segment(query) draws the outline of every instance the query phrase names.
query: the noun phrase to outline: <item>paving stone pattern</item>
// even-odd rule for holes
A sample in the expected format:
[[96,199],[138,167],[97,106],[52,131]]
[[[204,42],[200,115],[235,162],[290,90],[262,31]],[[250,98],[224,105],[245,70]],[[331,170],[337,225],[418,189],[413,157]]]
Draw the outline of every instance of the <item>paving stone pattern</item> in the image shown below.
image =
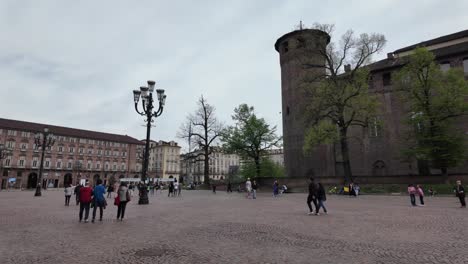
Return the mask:
[[455,197],[426,197],[426,207],[409,207],[409,197],[379,196],[362,196],[358,198],[331,195],[326,203],[331,214],[318,216],[307,216],[306,194],[287,194],[276,199],[265,193],[260,193],[257,200],[246,199],[244,195],[236,193],[230,194],[219,192],[215,195],[208,191],[184,191],[182,197],[168,198],[165,193],[150,197],[150,205],[138,206],[136,197],[127,207],[126,218],[122,223],[115,220],[117,208],[112,205],[113,200],[109,199],[103,222],[78,223],[78,207],[73,204],[67,208],[63,204],[63,191],[45,191],[43,197],[33,197],[33,192],[19,192],[0,192],[0,263],[36,264],[49,263],[172,263],[362,263],[458,263],[468,263],[468,210],[459,208]]

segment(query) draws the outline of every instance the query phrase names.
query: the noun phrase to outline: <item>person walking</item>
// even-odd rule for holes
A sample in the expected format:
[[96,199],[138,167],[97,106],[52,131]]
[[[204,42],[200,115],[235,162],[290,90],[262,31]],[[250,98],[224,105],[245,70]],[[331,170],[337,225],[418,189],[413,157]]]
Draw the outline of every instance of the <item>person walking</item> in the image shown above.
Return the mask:
[[417,191],[413,184],[409,184],[408,187],[408,192],[410,196],[411,204],[412,206],[416,206],[416,201],[415,196],[417,192]]
[[128,188],[129,193],[132,198],[133,196],[133,191],[134,187],[133,183],[130,183],[129,187]]
[[245,184],[246,191],[247,193],[246,197],[249,198],[250,198],[250,197],[252,190],[252,184],[250,180],[250,178],[248,178]]
[[273,186],[273,195],[274,197],[278,197],[279,191],[279,185],[277,181],[278,180],[275,180]]
[[79,222],[81,222],[83,218],[83,212],[86,212],[84,218],[86,224],[88,221],[90,206],[91,200],[92,202],[93,191],[91,187],[89,186],[89,182],[90,181],[86,180],[85,185],[79,189],[79,201],[80,205],[79,218]]
[[130,200],[130,195],[128,187],[127,189],[127,185],[124,181],[119,187],[117,191],[118,199],[119,200],[117,214],[117,220],[119,220],[123,221],[127,204]]
[[232,193],[232,186],[230,180],[227,185],[227,191],[228,193]]
[[179,183],[176,178],[174,181],[174,191],[173,196],[175,197],[178,193],[179,185]]
[[323,208],[324,213],[327,214],[327,210],[324,204],[324,203],[326,200],[326,193],[324,188],[322,184],[320,183],[318,183],[317,196],[318,203],[318,207],[316,207],[316,215],[319,215],[319,212],[320,208]]
[[79,197],[80,192],[80,188],[83,187],[81,184],[79,184],[74,188],[74,192],[76,201],[76,205],[78,205],[80,200]]
[[216,187],[217,187],[215,182],[213,180],[212,182],[212,191],[215,195],[216,193]]
[[73,186],[72,188],[71,184],[67,184],[64,190],[65,194],[65,206],[69,206],[71,196],[73,193]]
[[107,198],[112,198],[112,192],[114,191],[112,183],[111,185],[110,183],[107,189]]
[[174,187],[174,183],[172,180],[169,184],[168,192],[168,196],[169,198],[172,194],[173,197]]
[[177,196],[180,196],[181,195],[182,185],[180,182],[178,188]]
[[102,221],[103,214],[103,210],[104,210],[107,204],[104,194],[105,195],[106,192],[105,188],[102,184],[102,180],[101,179],[97,179],[97,185],[94,189],[93,194],[93,203],[94,205],[92,219],[92,223],[96,222],[95,221],[97,208],[99,208],[100,216],[99,221]]
[[256,199],[256,194],[258,187],[258,186],[255,180],[254,180],[252,184],[252,193],[253,199]]
[[316,209],[316,212],[318,212],[317,201],[317,188],[313,178],[311,176],[308,188],[308,193],[307,204],[309,208],[309,213],[307,214],[311,215],[315,213],[314,212],[311,203],[313,202],[314,205]]
[[417,195],[419,196],[420,204],[420,206],[425,206],[424,201],[424,192],[420,185],[417,185],[416,188]]
[[456,182],[456,186],[455,188],[456,194],[459,199],[461,204],[461,208],[466,208],[466,204],[465,197],[464,187],[462,185],[460,180],[457,180]]

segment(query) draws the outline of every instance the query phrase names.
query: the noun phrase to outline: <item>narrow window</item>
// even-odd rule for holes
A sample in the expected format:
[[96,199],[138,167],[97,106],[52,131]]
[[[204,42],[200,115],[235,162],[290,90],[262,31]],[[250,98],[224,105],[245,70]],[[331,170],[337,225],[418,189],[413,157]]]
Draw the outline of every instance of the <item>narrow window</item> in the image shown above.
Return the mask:
[[382,76],[383,82],[383,86],[387,86],[391,85],[391,74],[389,71],[388,73],[384,73]]
[[282,44],[283,52],[286,53],[289,51],[289,45],[287,41]]
[[297,41],[297,48],[305,48],[306,44],[305,39],[303,38],[298,38]]

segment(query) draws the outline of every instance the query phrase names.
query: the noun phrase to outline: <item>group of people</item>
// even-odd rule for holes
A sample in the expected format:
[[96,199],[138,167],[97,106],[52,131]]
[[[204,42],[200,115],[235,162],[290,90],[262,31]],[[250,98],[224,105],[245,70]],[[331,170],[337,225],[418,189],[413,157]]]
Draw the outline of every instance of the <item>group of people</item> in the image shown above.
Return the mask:
[[[424,206],[424,193],[423,188],[419,185],[414,186],[413,184],[409,184],[408,187],[408,193],[410,197],[410,201],[412,206],[417,206],[416,201],[416,196],[418,196],[420,202],[419,206]],[[460,180],[457,180],[454,189],[455,194],[458,198],[460,202],[461,206],[461,208],[466,208],[465,194],[463,185],[462,185]],[[436,192],[430,186],[429,191],[430,196],[434,196]]]
[[256,181],[254,179],[252,183],[250,180],[250,178],[248,178],[245,184],[246,192],[247,193],[246,196],[248,199],[253,198],[251,199],[256,199],[257,195],[258,185]]
[[[93,207],[91,222],[95,223],[97,210],[99,207],[99,221],[102,221],[104,210],[107,206],[107,201],[105,196],[106,192],[106,189],[101,179],[97,179],[95,188],[90,187],[88,179],[84,184],[85,185],[80,184],[76,186],[71,186],[69,183],[65,188],[65,206],[69,206],[71,196],[74,192],[76,199],[76,205],[79,205],[79,222],[88,222],[90,208]],[[123,220],[127,203],[131,200],[130,195],[126,182],[122,182],[118,188],[114,203],[117,207],[117,220]]]
[[[309,210],[309,215],[320,215],[319,211],[321,207],[322,208],[324,213],[328,214],[327,208],[325,207],[326,195],[325,189],[321,183],[315,183],[314,178],[311,177],[310,180],[308,188],[308,192],[307,203]],[[311,203],[313,203],[315,207],[315,213],[312,206]]]
[[417,206],[416,201],[416,196],[419,196],[420,204],[420,206],[424,206],[424,192],[421,186],[419,185],[414,186],[413,184],[409,184],[408,187],[408,193],[410,196],[411,205],[413,206]]
[[169,183],[168,190],[168,197],[172,197],[179,196],[181,195],[181,191],[182,187],[178,181],[176,180],[178,179],[174,179],[174,181],[172,181]]

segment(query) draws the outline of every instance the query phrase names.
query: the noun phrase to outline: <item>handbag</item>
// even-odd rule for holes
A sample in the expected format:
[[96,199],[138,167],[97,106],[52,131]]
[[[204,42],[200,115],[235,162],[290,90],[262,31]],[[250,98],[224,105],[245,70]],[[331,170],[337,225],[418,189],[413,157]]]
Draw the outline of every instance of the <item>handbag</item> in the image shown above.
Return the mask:
[[114,205],[117,206],[120,204],[120,197],[118,196],[117,195],[114,199]]

